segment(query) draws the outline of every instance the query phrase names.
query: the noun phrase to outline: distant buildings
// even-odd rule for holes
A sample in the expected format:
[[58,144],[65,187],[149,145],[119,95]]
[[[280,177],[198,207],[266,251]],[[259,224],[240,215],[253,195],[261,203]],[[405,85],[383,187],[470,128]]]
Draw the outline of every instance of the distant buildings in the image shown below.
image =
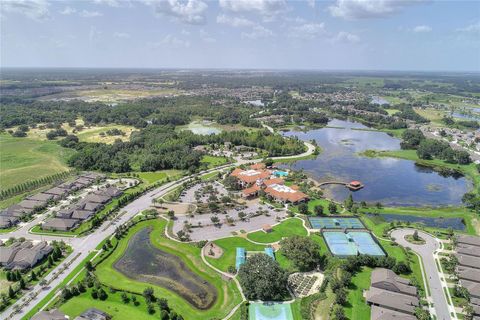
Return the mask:
[[470,302],[474,311],[474,320],[480,320],[480,237],[463,235],[459,235],[457,239],[456,256],[458,260],[456,271],[459,279],[459,283],[462,287],[466,288],[470,295]]
[[250,169],[244,170],[238,167],[232,171],[231,176],[235,177],[239,185],[243,188],[242,193],[242,197],[247,198],[257,197],[263,191],[267,197],[275,201],[282,203],[290,203],[295,204],[306,201],[308,200],[308,196],[304,193],[298,190],[300,188],[294,185],[290,186],[286,186],[284,180],[275,176],[274,172],[265,168],[265,164],[261,163],[250,165]]
[[366,301],[371,307],[371,320],[389,320],[393,319],[412,320],[417,318],[414,316],[415,308],[419,306],[419,300],[417,296],[417,288],[411,285],[408,280],[398,276],[392,270],[381,268],[373,269],[371,276],[371,288],[365,293]]

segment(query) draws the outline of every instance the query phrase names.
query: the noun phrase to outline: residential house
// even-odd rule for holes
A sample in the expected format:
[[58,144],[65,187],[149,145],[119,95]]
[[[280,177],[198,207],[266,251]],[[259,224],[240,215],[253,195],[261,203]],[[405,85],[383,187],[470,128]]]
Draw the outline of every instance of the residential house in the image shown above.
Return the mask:
[[4,267],[8,269],[18,269],[23,270],[31,268],[34,266],[46,256],[52,252],[53,248],[47,244],[47,242],[43,241],[33,245],[25,246],[25,247],[16,252],[14,259]]
[[377,268],[372,271],[371,278],[371,286],[377,288],[409,295],[417,296],[417,287],[410,285],[409,280],[398,276],[391,270],[383,268]]
[[12,216],[8,216],[0,215],[0,229],[4,229],[9,228],[15,225],[19,222],[19,219],[16,217]]
[[50,230],[67,231],[73,229],[79,222],[80,221],[76,219],[60,218],[52,218],[45,220],[46,221],[42,224],[41,228],[45,230]]
[[49,311],[41,311],[34,315],[31,319],[32,320],[66,320],[69,318],[68,317],[57,309],[53,309]]
[[95,308],[90,308],[84,312],[74,319],[75,320],[110,320],[112,317],[107,313]]
[[474,319],[480,320],[480,237],[464,235],[459,235],[457,238],[456,255],[458,262],[456,269],[456,272],[459,280],[459,284],[469,292],[470,296],[470,303],[472,306],[475,314]]

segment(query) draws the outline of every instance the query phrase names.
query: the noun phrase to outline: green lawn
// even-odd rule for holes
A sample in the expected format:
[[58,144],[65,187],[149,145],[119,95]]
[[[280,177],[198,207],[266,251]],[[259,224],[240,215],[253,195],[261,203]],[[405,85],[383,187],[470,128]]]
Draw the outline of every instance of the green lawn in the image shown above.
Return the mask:
[[66,161],[75,151],[61,147],[56,142],[33,139],[27,137],[23,138],[17,138],[13,137],[8,134],[0,134],[0,189],[6,189],[25,182],[69,170]]
[[158,182],[158,181],[162,181],[168,178],[173,179],[171,180],[178,179],[183,173],[183,172],[179,170],[161,170],[163,171],[147,172],[136,172],[137,175],[138,173],[139,178],[145,181],[146,183],[151,184]]
[[201,160],[200,162],[206,165],[207,168],[213,168],[227,163],[228,161],[229,160],[225,157],[213,156],[208,155],[204,155]]
[[[178,311],[183,315],[185,319],[193,319],[201,317],[206,319],[213,318],[222,318],[236,305],[241,301],[240,294],[233,281],[229,282],[224,281],[219,275],[204,264],[200,257],[200,248],[190,244],[179,243],[168,239],[164,236],[164,232],[167,222],[162,219],[158,219],[140,223],[130,229],[127,236],[120,242],[116,250],[105,261],[98,265],[95,272],[101,282],[108,285],[119,289],[142,293],[145,288],[149,286],[153,287],[157,296],[163,297],[167,298],[172,308]],[[178,295],[164,288],[130,279],[114,269],[111,265],[119,259],[127,247],[129,238],[138,231],[145,226],[151,226],[154,228],[151,234],[152,244],[165,252],[179,256],[189,268],[217,288],[217,299],[214,305],[208,310],[199,310],[195,308]],[[132,319],[127,317],[121,319]]]
[[290,218],[278,224],[273,227],[271,232],[267,233],[263,231],[258,231],[253,233],[249,233],[247,237],[253,241],[264,243],[270,243],[279,241],[285,237],[289,237],[295,235],[306,236],[307,232],[303,225],[302,220],[297,218]]
[[245,239],[240,237],[230,237],[216,240],[215,239],[214,243],[219,246],[223,249],[223,255],[219,259],[215,259],[206,257],[207,261],[215,267],[223,271],[227,272],[230,265],[231,266],[235,267],[236,249],[238,247],[242,247],[246,249],[246,251],[263,251],[266,246],[252,243]]
[[[96,308],[108,313],[115,319],[126,319],[130,320],[137,319],[143,319],[148,320],[159,319],[159,312],[157,307],[156,309],[156,313],[152,315],[148,314],[145,301],[142,296],[137,296],[138,306],[135,306],[132,301],[127,304],[123,303],[121,297],[121,292],[111,293],[105,289],[108,295],[107,300],[103,301],[91,298],[91,288],[87,292],[67,301],[67,302],[60,307],[60,310],[70,316],[70,320],[80,315],[81,313],[90,308]],[[179,314],[183,315],[182,310],[177,310]]]
[[359,272],[354,276],[352,278],[352,283],[349,288],[347,297],[348,305],[344,307],[346,316],[351,320],[361,320],[370,319],[370,308],[367,304],[363,296],[363,290],[370,288],[371,276],[372,269],[365,267],[363,267],[361,272]]

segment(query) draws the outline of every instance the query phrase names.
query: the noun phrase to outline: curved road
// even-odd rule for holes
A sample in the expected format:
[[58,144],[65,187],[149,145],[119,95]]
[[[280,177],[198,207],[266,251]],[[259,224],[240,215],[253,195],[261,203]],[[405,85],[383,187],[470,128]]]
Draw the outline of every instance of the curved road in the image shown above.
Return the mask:
[[[253,160],[239,160],[235,163],[225,165],[211,169],[167,183],[153,190],[146,193],[119,210],[125,213],[115,219],[113,223],[107,220],[91,234],[85,237],[79,238],[71,238],[53,235],[49,236],[28,233],[30,228],[46,217],[43,215],[38,217],[33,221],[18,229],[9,233],[2,234],[0,238],[9,238],[10,236],[21,237],[31,240],[63,240],[72,247],[73,251],[64,261],[45,277],[47,281],[51,280],[48,287],[43,288],[38,284],[33,287],[27,294],[0,314],[0,319],[11,319],[18,320],[25,316],[25,314],[35,306],[66,278],[91,252],[95,252],[97,245],[101,243],[104,239],[113,235],[117,226],[126,222],[142,211],[150,207],[153,199],[166,194],[179,186],[184,182],[189,180],[197,176],[213,172],[221,171],[245,163],[254,163],[261,162],[262,158]],[[308,142],[304,142],[307,147],[307,151],[299,155],[280,157],[272,157],[273,160],[277,159],[294,158],[308,156],[314,153],[315,147]],[[35,291],[36,295],[26,306],[21,307],[23,303],[24,298],[33,293]],[[52,276],[68,263],[70,263],[66,269],[56,278]]]
[[431,298],[434,305],[434,308],[437,320],[446,320],[457,319],[451,316],[451,312],[455,313],[453,309],[449,307],[440,275],[439,271],[438,271],[434,254],[440,247],[439,242],[436,238],[424,232],[417,230],[420,237],[427,242],[423,245],[416,245],[405,240],[405,236],[414,234],[415,229],[408,229],[396,229],[391,232],[391,235],[397,243],[406,248],[410,248],[421,257],[427,282],[429,286]]

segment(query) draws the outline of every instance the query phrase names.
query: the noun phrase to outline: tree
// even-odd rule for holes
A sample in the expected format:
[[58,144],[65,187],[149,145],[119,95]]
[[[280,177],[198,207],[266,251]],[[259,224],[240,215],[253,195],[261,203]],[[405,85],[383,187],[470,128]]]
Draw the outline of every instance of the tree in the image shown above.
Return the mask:
[[328,205],[328,210],[330,214],[336,214],[337,212],[337,205],[335,203],[331,202]]
[[311,271],[319,264],[321,256],[320,255],[320,245],[308,237],[293,236],[282,240],[280,243],[281,247],[281,253],[286,257],[293,262],[296,267],[301,271]]
[[103,288],[100,288],[98,291],[98,298],[103,301],[104,299],[105,301],[108,297],[107,293],[105,292]]
[[32,269],[30,277],[31,281],[35,281],[37,280],[37,276],[35,272],[34,273],[34,269],[33,271]]
[[91,271],[93,270],[93,266],[91,262],[92,261],[88,261],[85,263],[85,267],[87,271]]
[[124,292],[122,292],[121,297],[123,303],[126,304],[129,302],[129,299],[126,293]]
[[335,302],[340,305],[345,305],[347,301],[347,293],[344,287],[342,287],[335,291]]
[[352,194],[350,193],[348,197],[347,196],[347,200],[346,198],[344,202],[345,207],[347,210],[351,210],[352,207],[354,203]]
[[212,215],[211,218],[210,218],[213,224],[216,225],[220,222],[220,220],[216,215]]
[[160,310],[164,310],[169,311],[170,309],[168,304],[168,300],[164,298],[159,298],[157,302],[158,306],[159,306]]
[[15,293],[11,286],[9,286],[8,292],[8,296],[11,300],[12,299],[15,297]]
[[431,319],[428,311],[420,307],[416,307],[414,313],[417,319],[420,320],[429,320]]
[[464,320],[473,320],[475,312],[473,308],[470,304],[466,304],[463,309],[464,316]]
[[299,203],[298,209],[301,214],[306,214],[304,215],[308,214],[308,205],[305,203],[301,203],[300,205]]
[[24,290],[26,288],[26,284],[24,279],[23,278],[22,276],[19,281],[19,285],[22,290]]
[[238,273],[239,281],[246,297],[250,300],[279,300],[288,295],[287,284],[288,273],[279,266],[278,262],[272,259],[268,256],[264,254],[254,254],[243,264],[242,264]]
[[338,304],[334,304],[332,308],[332,312],[333,320],[346,320],[347,318],[345,315],[345,314],[344,310],[342,306]]
[[314,211],[317,216],[320,216],[324,214],[324,209],[322,205],[317,205],[314,207]]
[[411,273],[412,270],[411,270],[410,266],[403,261],[399,261],[392,269],[396,274],[407,274]]
[[272,166],[274,162],[273,160],[274,159],[268,158],[264,160],[264,163],[266,167],[270,167]]
[[418,232],[419,231],[415,230],[412,236],[413,240],[416,241],[420,241],[420,236],[419,238]]
[[155,300],[154,293],[154,291],[152,287],[149,287],[145,288],[142,294],[143,296],[147,302],[151,302]]

